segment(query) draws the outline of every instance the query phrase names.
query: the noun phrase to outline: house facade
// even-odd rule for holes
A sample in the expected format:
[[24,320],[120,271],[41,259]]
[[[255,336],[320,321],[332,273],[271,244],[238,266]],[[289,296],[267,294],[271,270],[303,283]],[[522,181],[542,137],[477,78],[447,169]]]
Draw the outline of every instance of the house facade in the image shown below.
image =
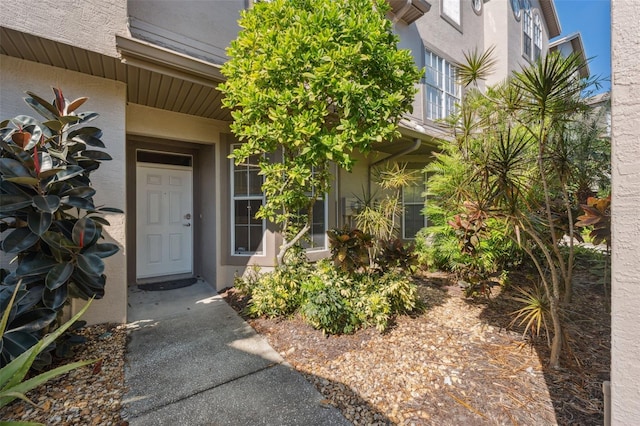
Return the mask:
[[[111,226],[106,229],[107,238],[121,247],[120,252],[106,261],[107,288],[105,298],[94,303],[86,316],[89,322],[126,322],[128,285],[171,277],[200,277],[220,289],[233,285],[234,275],[243,273],[250,264],[271,267],[282,240],[274,226],[253,216],[264,200],[256,164],[250,161],[238,167],[227,157],[238,142],[229,130],[230,112],[221,107],[221,95],[216,88],[224,79],[219,69],[226,59],[225,48],[237,34],[240,11],[252,5],[244,0],[182,2],[178,0],[39,0],[5,0],[0,11],[0,118],[32,113],[22,99],[27,89],[47,98],[52,86],[60,87],[68,98],[90,97],[84,108],[101,114],[95,125],[103,129],[106,148],[113,158],[93,174],[97,203],[124,209],[125,215],[108,215]],[[413,169],[422,169],[442,139],[448,137],[438,121],[452,112],[464,89],[457,82],[456,68],[468,50],[495,47],[498,67],[487,84],[497,83],[513,71],[548,53],[549,39],[561,33],[552,0],[389,0],[392,10],[388,16],[399,36],[401,48],[411,49],[417,67],[425,68],[425,77],[419,85],[412,112],[400,120],[401,139],[382,143],[367,157],[361,156],[351,174],[335,169],[333,188],[315,208],[307,257],[314,259],[329,255],[326,229],[353,222],[356,201],[370,184],[373,169],[392,162],[400,162]],[[423,225],[424,182],[403,191],[402,237],[409,241]],[[2,259],[2,266],[7,267],[9,259]]]

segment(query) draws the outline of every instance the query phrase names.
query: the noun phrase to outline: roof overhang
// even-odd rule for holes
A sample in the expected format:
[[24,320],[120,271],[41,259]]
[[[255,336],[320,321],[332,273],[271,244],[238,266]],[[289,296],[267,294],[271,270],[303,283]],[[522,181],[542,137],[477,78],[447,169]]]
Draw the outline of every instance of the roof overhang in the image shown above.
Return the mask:
[[560,38],[549,43],[549,51],[553,52],[559,50],[561,45],[569,43],[573,52],[579,55],[581,61],[584,65],[579,70],[581,78],[588,78],[590,74],[590,71],[587,58],[582,39],[580,32],[576,32],[567,36]]
[[540,8],[544,18],[547,27],[549,40],[561,34],[561,27],[557,12],[555,6],[554,0],[540,0]]
[[392,20],[395,23],[401,21],[408,25],[420,18],[430,10],[431,4],[424,0],[388,0],[393,15]]
[[116,36],[116,47],[121,57],[109,56],[5,27],[0,27],[0,54],[98,77],[122,82],[126,84],[127,102],[164,110],[228,122],[231,121],[230,111],[221,106],[222,93],[215,87],[224,80],[220,70],[220,66],[138,40],[125,37]]
[[220,65],[205,61],[158,46],[145,41],[120,36],[116,36],[116,46],[123,63],[153,72],[157,72],[187,81],[215,88],[219,83],[224,81]]

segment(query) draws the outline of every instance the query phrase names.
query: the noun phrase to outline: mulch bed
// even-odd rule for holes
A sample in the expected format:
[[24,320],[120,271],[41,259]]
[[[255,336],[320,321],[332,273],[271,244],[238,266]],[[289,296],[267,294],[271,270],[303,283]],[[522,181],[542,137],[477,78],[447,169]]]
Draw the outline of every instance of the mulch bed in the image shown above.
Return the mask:
[[[361,330],[352,335],[325,336],[296,317],[289,319],[247,319],[253,327],[324,395],[324,403],[336,406],[354,424],[476,425],[481,424],[546,425],[550,424],[595,425],[603,423],[602,381],[609,378],[610,352],[610,323],[601,286],[594,284],[598,278],[582,272],[576,279],[575,299],[568,317],[567,333],[571,340],[571,353],[563,359],[563,369],[551,370],[545,367],[548,351],[544,339],[532,340],[523,338],[521,330],[509,328],[510,313],[517,308],[509,294],[496,292],[491,298],[473,301],[465,300],[459,287],[445,274],[426,274],[420,279],[419,292],[428,309],[419,315],[398,317],[388,332],[380,333],[373,329]],[[101,367],[84,367],[55,380],[27,394],[39,407],[19,401],[7,406],[0,414],[1,419],[39,421],[49,425],[127,425],[121,417],[121,406],[124,393],[124,361],[126,342],[125,326],[99,325],[85,328],[88,344],[81,346],[73,359],[102,358]],[[222,294],[229,304],[240,312],[247,300],[231,289]]]
[[[572,351],[563,360],[563,368],[555,371],[545,367],[548,352],[544,338],[534,341],[523,338],[522,331],[509,328],[510,315],[517,307],[508,292],[493,295],[488,299],[470,301],[464,299],[460,288],[444,274],[424,274],[418,289],[428,309],[420,315],[399,317],[388,331],[382,334],[373,329],[361,330],[352,335],[328,336],[312,328],[297,317],[289,319],[247,319],[294,368],[304,374],[326,398],[326,403],[336,406],[353,424],[436,424],[440,425],[509,424],[546,425],[550,424],[595,425],[603,423],[602,380],[608,380],[610,360],[610,328],[601,288],[591,284],[594,278],[585,273],[577,278],[575,298],[567,329]],[[247,301],[232,288],[222,295],[240,313]]]

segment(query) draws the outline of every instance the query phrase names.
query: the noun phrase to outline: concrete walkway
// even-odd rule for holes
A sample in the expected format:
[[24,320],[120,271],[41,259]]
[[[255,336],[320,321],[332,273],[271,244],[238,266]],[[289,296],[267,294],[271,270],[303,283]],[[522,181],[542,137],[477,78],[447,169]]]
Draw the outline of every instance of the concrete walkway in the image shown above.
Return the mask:
[[148,292],[132,287],[129,293],[129,318],[130,340],[128,344],[125,380],[129,390],[124,399],[123,413],[131,426],[150,425],[344,425],[350,424],[335,408],[322,404],[322,396],[298,373],[285,363],[282,357],[259,335],[206,283],[200,281],[192,286],[174,290]]

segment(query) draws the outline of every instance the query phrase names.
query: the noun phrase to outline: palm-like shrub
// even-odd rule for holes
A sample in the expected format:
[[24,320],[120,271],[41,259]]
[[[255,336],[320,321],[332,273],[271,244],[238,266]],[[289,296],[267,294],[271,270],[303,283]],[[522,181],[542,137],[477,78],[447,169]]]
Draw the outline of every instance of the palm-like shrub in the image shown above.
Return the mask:
[[[117,244],[101,242],[103,227],[109,225],[103,214],[121,210],[95,205],[93,198],[96,192],[91,185],[90,174],[97,169],[102,161],[111,159],[101,139],[102,130],[86,125],[99,116],[94,112],[76,112],[88,98],[80,98],[70,102],[59,89],[54,89],[55,100],[51,103],[30,92],[24,101],[43,117],[41,121],[23,114],[0,123],[0,230],[2,234],[1,250],[8,255],[15,255],[17,266],[12,272],[3,271],[0,289],[0,306],[3,311],[9,309],[7,328],[2,338],[1,365],[5,365],[38,342],[45,333],[54,327],[63,307],[70,297],[89,298],[102,298],[106,281],[104,259],[118,252]],[[8,303],[19,281],[23,283],[12,306]],[[40,361],[46,363],[50,355],[40,356]]]

